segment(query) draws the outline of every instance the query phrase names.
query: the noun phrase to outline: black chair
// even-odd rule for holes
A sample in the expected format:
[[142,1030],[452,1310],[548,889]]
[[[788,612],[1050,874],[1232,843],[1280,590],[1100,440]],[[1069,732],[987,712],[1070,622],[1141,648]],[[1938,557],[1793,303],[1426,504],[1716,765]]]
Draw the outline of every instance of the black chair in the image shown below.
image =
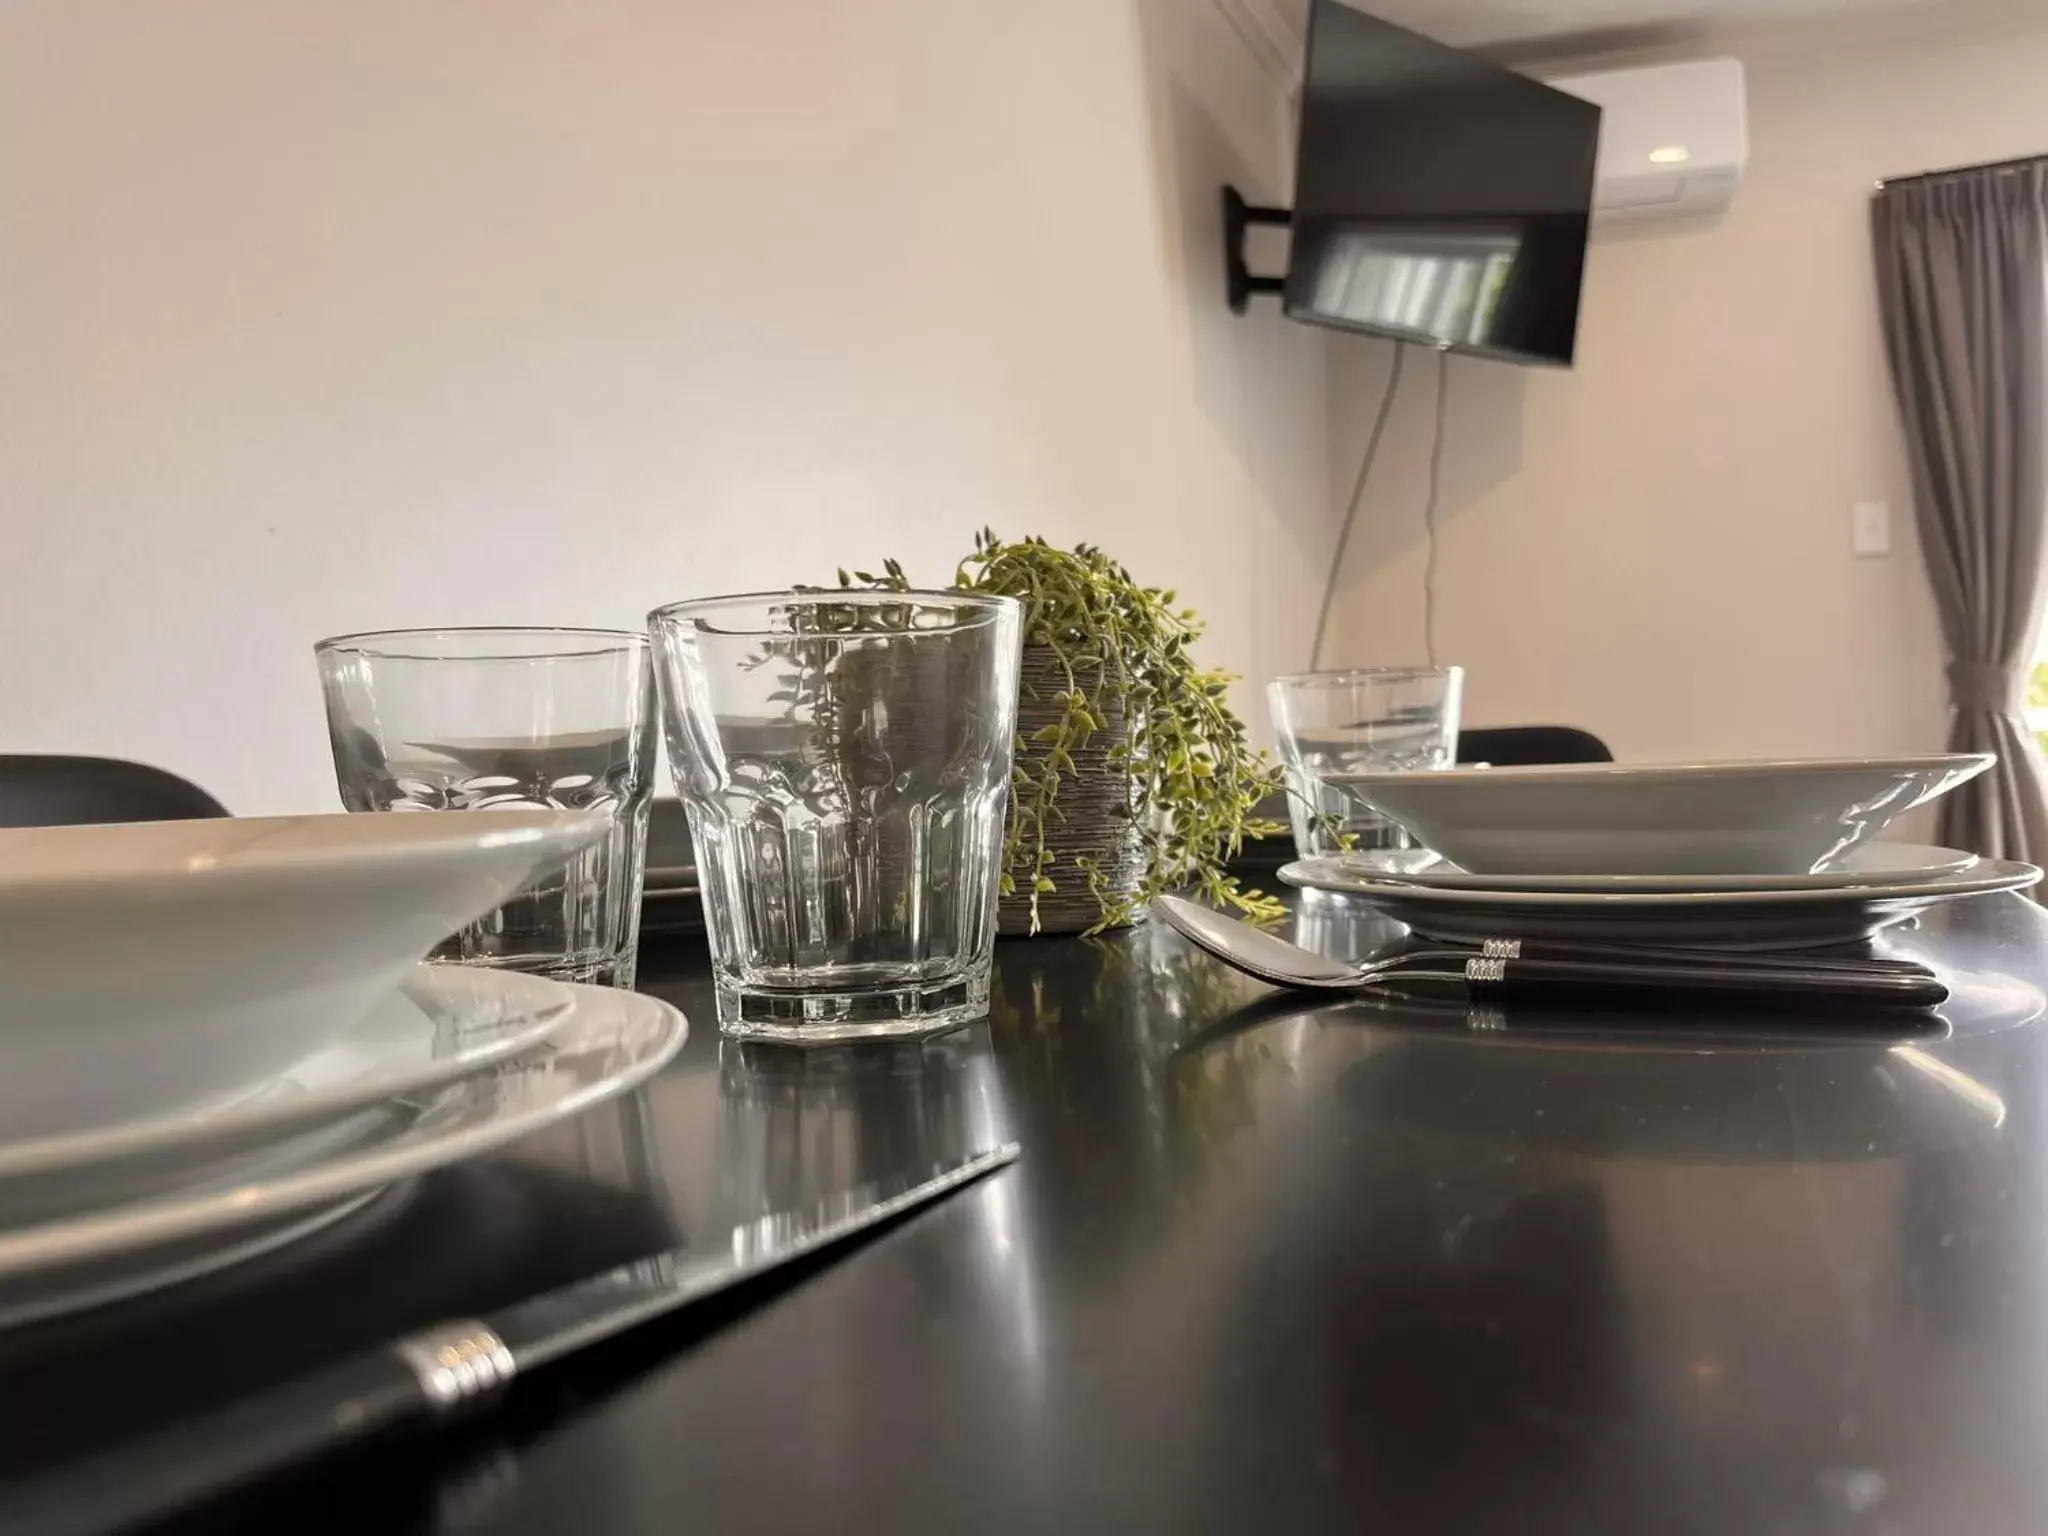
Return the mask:
[[81,756],[0,754],[0,828],[189,819],[227,816],[227,810],[203,789],[166,770],[124,760]]
[[1562,726],[1511,726],[1463,729],[1459,735],[1456,758],[1459,764],[1483,763],[1498,766],[1513,766],[1613,762],[1613,752],[1596,736],[1581,729]]

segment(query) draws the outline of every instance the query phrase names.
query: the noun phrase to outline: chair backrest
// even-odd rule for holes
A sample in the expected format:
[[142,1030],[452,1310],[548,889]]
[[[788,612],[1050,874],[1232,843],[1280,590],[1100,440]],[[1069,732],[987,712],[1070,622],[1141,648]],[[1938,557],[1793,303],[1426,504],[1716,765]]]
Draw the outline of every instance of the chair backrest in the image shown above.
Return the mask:
[[0,826],[15,827],[189,819],[227,816],[227,810],[203,789],[166,770],[124,760],[81,756],[0,754]]
[[1535,725],[1463,729],[1458,737],[1457,760],[1460,764],[1485,763],[1506,766],[1612,762],[1613,754],[1603,741],[1589,732],[1573,727]]

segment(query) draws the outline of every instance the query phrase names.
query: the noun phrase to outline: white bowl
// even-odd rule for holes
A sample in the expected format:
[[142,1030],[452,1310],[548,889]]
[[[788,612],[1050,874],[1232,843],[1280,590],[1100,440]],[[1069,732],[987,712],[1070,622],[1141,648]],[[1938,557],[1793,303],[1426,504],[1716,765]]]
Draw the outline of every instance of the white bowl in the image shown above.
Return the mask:
[[1763,875],[1811,872],[1877,833],[1891,820],[1987,770],[1996,759],[1988,754],[1959,754],[1916,758],[1669,765],[1611,764],[1326,775],[1326,779],[1407,828],[1428,847],[1475,874]]
[[434,945],[605,835],[609,823],[600,812],[506,811],[302,816],[0,830],[0,1139],[86,1129],[200,1104],[248,1088],[291,1065],[361,1018]]

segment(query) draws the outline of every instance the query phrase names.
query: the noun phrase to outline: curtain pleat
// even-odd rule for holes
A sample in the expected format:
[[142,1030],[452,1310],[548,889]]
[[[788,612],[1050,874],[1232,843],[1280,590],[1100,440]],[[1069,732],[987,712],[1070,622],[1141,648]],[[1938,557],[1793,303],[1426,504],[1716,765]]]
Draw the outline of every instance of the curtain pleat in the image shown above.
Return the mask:
[[2041,864],[2048,851],[2048,764],[2021,713],[2048,589],[2041,567],[2048,530],[2048,480],[2044,480],[2043,438],[2048,406],[2048,163],[1939,177],[1880,189],[1872,210],[1881,317],[1889,367],[1909,450],[1919,533],[1948,651],[1953,711],[1950,750],[1996,752],[1999,766],[1944,800],[1940,833],[1953,847]]

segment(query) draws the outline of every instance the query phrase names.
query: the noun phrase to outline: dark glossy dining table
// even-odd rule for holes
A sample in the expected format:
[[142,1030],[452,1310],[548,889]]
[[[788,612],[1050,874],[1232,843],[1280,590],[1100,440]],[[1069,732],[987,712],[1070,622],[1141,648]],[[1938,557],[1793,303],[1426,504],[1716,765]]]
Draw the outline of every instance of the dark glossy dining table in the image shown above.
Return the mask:
[[[0,1338],[0,1478],[14,1477],[440,1317],[470,1313],[674,1242],[719,1243],[732,1222],[1013,1138],[1019,1163],[857,1245],[641,1331],[529,1382],[473,1427],[349,1457],[191,1516],[191,1528],[537,1533],[1378,1531],[1448,1533],[2020,1533],[2048,1529],[2048,915],[2020,896],[1963,902],[1885,939],[1887,951],[1936,959],[1955,988],[1940,1016],[1522,1012],[1280,995],[1234,974],[1162,930],[1000,943],[990,1020],[933,1042],[795,1051],[720,1042],[700,939],[650,944],[641,985],[683,1006],[696,1027],[681,1057],[644,1090],[495,1156],[421,1180],[345,1231],[177,1291]],[[1399,937],[1364,906],[1317,895],[1296,898],[1295,934],[1326,953],[1366,955]]]

